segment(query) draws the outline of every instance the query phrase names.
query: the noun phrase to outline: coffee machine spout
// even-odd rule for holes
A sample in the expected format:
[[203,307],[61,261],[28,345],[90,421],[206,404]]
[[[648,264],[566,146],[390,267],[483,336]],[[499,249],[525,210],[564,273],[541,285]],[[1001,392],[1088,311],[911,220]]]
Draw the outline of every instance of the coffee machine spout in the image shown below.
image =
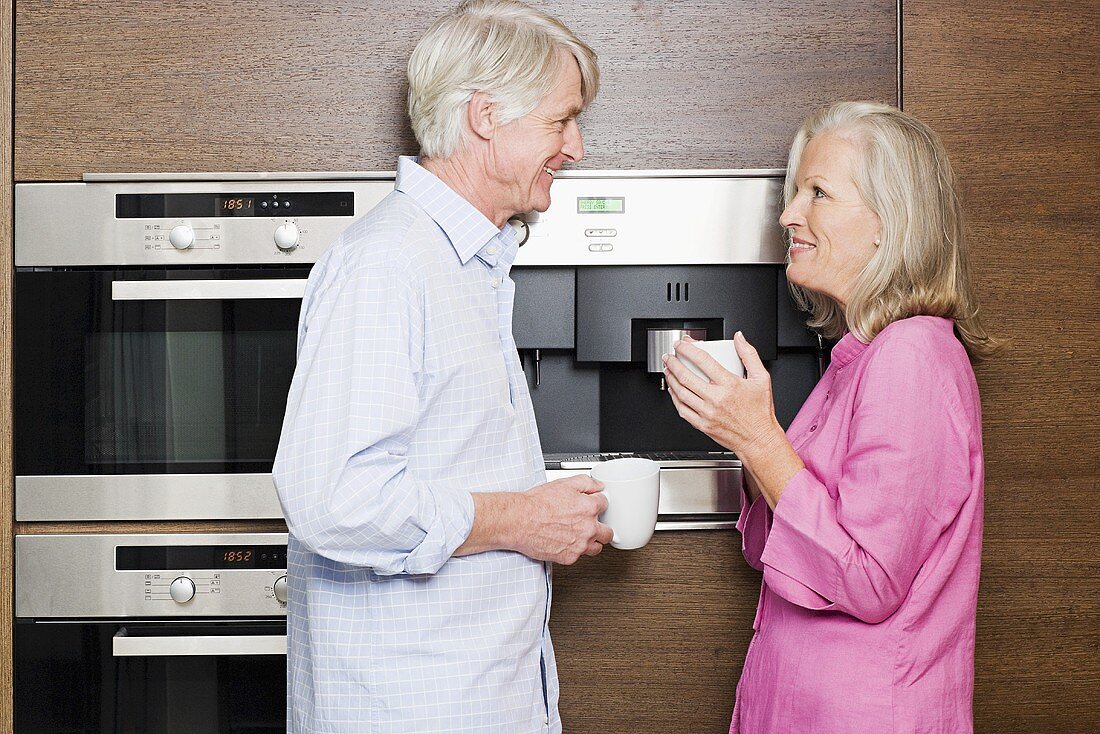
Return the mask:
[[673,352],[675,343],[685,336],[689,336],[696,340],[706,340],[708,331],[704,328],[674,328],[672,329],[647,329],[647,371],[651,373],[661,373],[660,388],[663,391],[667,389],[663,375],[664,368],[663,355]]

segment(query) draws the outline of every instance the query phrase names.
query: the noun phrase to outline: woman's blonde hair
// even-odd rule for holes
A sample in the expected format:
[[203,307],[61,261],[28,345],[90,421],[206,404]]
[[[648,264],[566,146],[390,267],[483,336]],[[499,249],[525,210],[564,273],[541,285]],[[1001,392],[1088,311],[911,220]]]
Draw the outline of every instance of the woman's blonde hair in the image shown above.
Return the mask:
[[596,53],[556,18],[515,0],[469,0],[435,22],[415,47],[408,64],[408,109],[411,123],[423,156],[437,159],[452,156],[461,144],[466,104],[476,91],[486,92],[497,106],[503,125],[531,112],[550,91],[560,67],[559,50],[565,50],[575,58],[580,69],[582,99],[586,106],[595,98],[600,84]]
[[882,227],[878,248],[853,285],[846,308],[824,295],[791,285],[796,302],[811,314],[808,325],[835,339],[848,330],[867,343],[889,324],[914,315],[931,315],[954,319],[955,331],[974,363],[993,354],[1001,344],[986,332],[980,321],[978,303],[970,280],[968,254],[961,208],[955,188],[954,176],[943,144],[928,126],[897,108],[883,104],[862,101],[836,103],[812,114],[798,130],[790,151],[784,192],[787,205],[795,195],[795,177],[805,146],[816,136],[832,133],[850,141],[860,153],[854,167],[856,185],[869,208],[878,216]]

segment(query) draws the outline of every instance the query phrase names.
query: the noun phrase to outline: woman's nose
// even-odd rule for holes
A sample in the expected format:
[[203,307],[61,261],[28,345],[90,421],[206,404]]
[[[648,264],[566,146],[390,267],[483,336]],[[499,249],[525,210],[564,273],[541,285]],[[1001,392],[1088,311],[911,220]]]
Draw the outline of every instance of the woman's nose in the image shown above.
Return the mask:
[[804,224],[804,219],[798,197],[796,197],[789,203],[780,215],[779,222],[784,228],[791,228],[799,224]]

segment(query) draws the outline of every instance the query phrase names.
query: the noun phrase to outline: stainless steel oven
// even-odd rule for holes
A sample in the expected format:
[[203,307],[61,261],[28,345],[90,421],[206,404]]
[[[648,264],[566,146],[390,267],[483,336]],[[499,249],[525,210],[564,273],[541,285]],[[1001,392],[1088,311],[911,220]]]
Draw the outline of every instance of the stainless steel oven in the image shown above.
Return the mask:
[[217,175],[186,180],[89,180],[83,183],[17,184],[15,228],[15,414],[16,520],[102,520],[249,519],[282,517],[269,476],[295,362],[296,330],[302,292],[312,262],[351,222],[392,190],[392,178],[382,174],[354,179],[250,177]]
[[286,533],[238,533],[230,534],[92,534],[16,536],[15,731],[48,734],[80,732],[214,733],[262,734],[285,731]]

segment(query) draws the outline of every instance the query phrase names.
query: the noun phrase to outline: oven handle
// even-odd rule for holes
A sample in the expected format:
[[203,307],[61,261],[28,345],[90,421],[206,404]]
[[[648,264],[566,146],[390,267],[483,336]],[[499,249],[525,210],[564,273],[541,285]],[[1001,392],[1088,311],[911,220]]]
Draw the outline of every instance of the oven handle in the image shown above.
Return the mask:
[[305,293],[306,279],[295,279],[280,278],[261,280],[185,280],[153,281],[112,281],[112,301],[153,300],[229,300],[252,299],[301,299]]
[[149,657],[180,656],[270,655],[287,655],[287,635],[210,635],[148,636],[130,636],[126,628],[122,628],[113,636],[112,651],[114,657],[135,656]]

